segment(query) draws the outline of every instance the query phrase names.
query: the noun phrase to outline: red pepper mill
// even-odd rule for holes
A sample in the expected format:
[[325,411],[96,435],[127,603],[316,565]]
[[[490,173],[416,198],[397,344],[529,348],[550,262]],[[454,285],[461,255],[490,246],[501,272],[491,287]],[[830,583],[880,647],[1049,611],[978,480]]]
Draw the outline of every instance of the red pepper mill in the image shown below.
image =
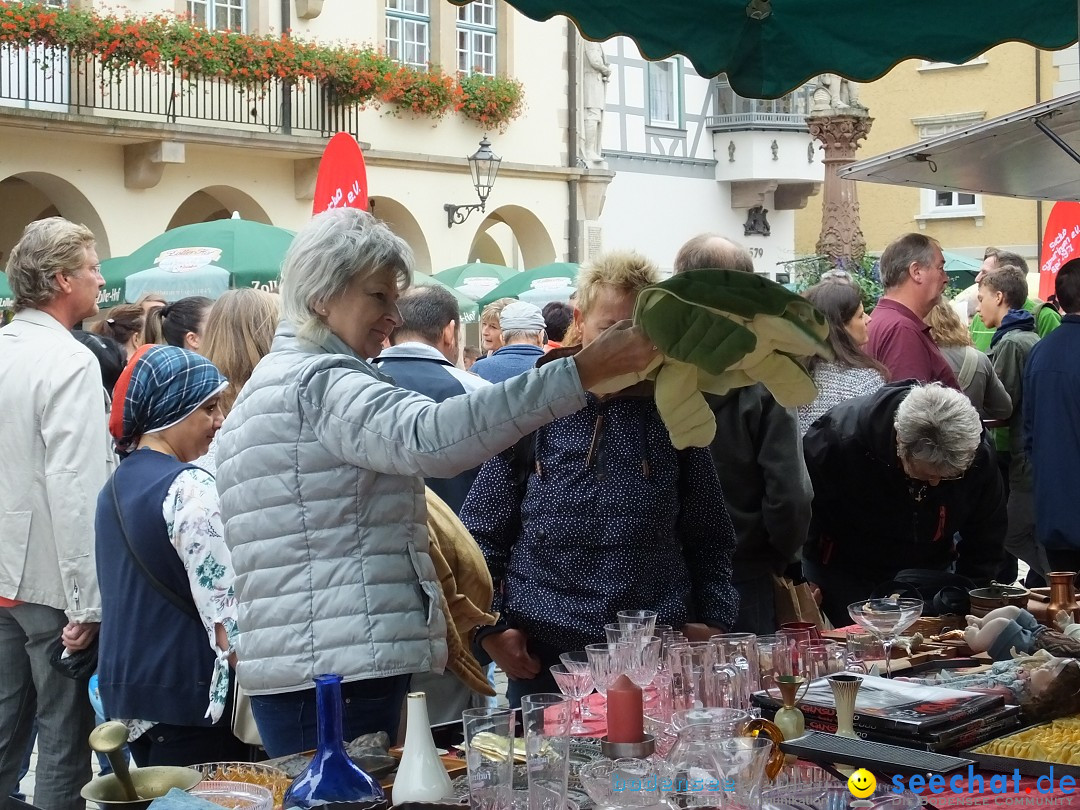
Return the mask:
[[634,758],[643,758],[653,755],[655,748],[654,738],[644,732],[644,723],[643,694],[642,689],[632,682],[626,674],[621,674],[607,690],[607,713],[608,735],[601,739],[601,749],[603,754],[612,759],[625,757]]

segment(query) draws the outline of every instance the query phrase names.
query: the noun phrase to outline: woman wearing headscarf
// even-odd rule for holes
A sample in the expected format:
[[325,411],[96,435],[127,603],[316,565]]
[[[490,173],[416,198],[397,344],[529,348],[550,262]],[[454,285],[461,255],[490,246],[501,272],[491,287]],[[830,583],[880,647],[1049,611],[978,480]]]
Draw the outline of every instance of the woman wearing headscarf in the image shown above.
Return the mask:
[[139,348],[117,383],[109,426],[119,449],[129,453],[99,495],[96,517],[96,550],[103,612],[98,671],[100,691],[106,712],[129,727],[129,746],[137,765],[183,765],[209,761],[231,761],[245,758],[245,746],[232,735],[230,673],[237,611],[230,554],[224,543],[214,476],[190,463],[204,454],[223,420],[219,399],[228,382],[209,360],[180,347],[154,345]]

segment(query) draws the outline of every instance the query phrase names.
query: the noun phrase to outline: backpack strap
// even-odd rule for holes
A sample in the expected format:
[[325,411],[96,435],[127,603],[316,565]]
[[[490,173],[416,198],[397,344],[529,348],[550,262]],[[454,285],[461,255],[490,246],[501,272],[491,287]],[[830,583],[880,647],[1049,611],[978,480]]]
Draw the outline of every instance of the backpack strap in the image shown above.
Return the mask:
[[971,383],[977,370],[978,366],[979,352],[974,348],[968,345],[965,349],[964,359],[961,367],[957,375],[957,379],[962,389],[967,389]]

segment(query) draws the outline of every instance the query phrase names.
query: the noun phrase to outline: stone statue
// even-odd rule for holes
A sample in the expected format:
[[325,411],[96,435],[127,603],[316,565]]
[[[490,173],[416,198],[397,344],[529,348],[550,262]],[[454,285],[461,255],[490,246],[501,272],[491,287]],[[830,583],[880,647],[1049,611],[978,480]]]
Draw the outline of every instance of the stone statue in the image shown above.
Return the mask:
[[582,141],[582,151],[584,160],[592,166],[607,167],[601,155],[602,143],[602,125],[606,102],[606,89],[612,71],[607,61],[601,44],[585,40],[583,45],[582,94],[583,116]]
[[858,115],[865,115],[867,111],[866,107],[860,103],[858,93],[857,84],[837,74],[825,73],[818,77],[812,100],[811,114],[823,114],[839,112]]

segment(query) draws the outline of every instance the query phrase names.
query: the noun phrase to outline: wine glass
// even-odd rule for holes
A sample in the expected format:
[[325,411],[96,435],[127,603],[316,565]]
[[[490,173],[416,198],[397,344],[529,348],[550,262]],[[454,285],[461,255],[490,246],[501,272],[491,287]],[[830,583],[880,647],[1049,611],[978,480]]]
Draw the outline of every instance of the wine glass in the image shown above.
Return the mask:
[[656,635],[655,628],[658,615],[656,611],[646,610],[625,610],[617,612],[617,618],[620,623],[633,623],[644,624],[646,628],[644,635],[647,637],[652,635]]
[[655,636],[651,636],[632,643],[628,652],[628,659],[627,675],[636,685],[643,689],[651,685],[657,674],[660,658],[661,639]]
[[588,655],[595,689],[606,699],[607,690],[616,679],[627,670],[629,651],[631,645],[627,642],[605,643],[587,645],[585,649]]
[[648,635],[646,631],[646,627],[645,623],[621,621],[604,625],[605,634],[609,643],[621,642],[635,642]]
[[571,669],[563,664],[550,666],[550,671],[560,691],[565,695],[573,700],[572,721],[570,734],[586,734],[590,731],[583,723],[582,702],[593,690],[593,680],[591,671],[587,670],[583,671]]
[[[588,673],[591,680],[591,668],[587,652],[583,650],[562,653],[559,657],[561,662],[567,669],[579,672]],[[591,718],[596,717],[591,711],[587,702],[583,701],[581,705],[582,718]],[[588,697],[591,691],[583,697]]]
[[849,615],[855,622],[881,640],[885,655],[886,677],[891,677],[891,650],[901,632],[908,628],[922,615],[924,601],[917,599],[878,598],[865,600],[853,603],[848,606]]

